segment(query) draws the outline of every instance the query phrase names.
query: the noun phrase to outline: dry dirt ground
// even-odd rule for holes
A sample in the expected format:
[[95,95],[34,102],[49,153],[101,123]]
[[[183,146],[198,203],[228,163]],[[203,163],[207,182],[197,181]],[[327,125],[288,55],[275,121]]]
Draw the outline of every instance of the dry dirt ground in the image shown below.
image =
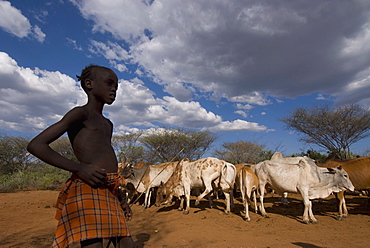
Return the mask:
[[[176,209],[176,205],[167,207],[153,207],[144,210],[138,205],[132,206],[134,217],[129,224],[136,247],[160,247],[164,248],[177,247],[279,247],[300,247],[307,248],[330,247],[370,247],[370,210],[366,207],[367,198],[356,195],[346,195],[350,216],[342,221],[335,220],[336,210],[335,198],[331,196],[322,203],[315,203],[313,210],[319,224],[302,224],[303,205],[298,195],[289,194],[290,206],[285,208],[279,205],[278,195],[267,195],[266,200],[266,210],[271,218],[265,218],[251,211],[251,222],[245,222],[242,218],[240,212],[242,208],[240,201],[236,199],[236,211],[228,215],[223,214],[224,203],[222,199],[215,201],[215,208],[209,209],[207,200],[202,200],[200,207],[195,207],[192,200],[190,214],[184,215]],[[54,218],[55,211],[53,205],[57,197],[58,191],[24,191],[24,192],[0,194],[0,248],[17,247],[50,247],[57,222]],[[77,244],[71,247],[79,247]]]

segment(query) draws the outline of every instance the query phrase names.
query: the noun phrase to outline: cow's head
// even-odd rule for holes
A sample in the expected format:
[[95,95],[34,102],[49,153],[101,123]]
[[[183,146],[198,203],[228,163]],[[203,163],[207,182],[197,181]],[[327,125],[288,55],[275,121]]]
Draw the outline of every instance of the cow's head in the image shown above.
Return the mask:
[[167,188],[164,184],[165,183],[161,182],[159,187],[158,187],[156,195],[156,199],[155,206],[159,207],[159,206],[163,205],[167,205],[168,203],[167,194],[168,189]]
[[354,191],[354,187],[347,173],[342,167],[343,166],[338,166],[334,168],[327,168],[329,173],[333,174],[334,178],[334,183],[338,188],[339,189],[333,192],[338,192],[343,190],[347,190]]
[[125,179],[130,178],[134,178],[135,176],[134,171],[131,166],[128,166],[121,170],[121,172],[119,174],[123,176]]

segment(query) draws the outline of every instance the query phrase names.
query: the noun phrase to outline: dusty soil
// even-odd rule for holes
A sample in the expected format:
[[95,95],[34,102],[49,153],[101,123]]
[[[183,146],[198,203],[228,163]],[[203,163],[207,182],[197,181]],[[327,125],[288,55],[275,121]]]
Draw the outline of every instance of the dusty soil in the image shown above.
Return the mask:
[[[138,205],[132,206],[134,217],[129,223],[130,229],[137,247],[243,247],[300,247],[307,248],[330,247],[369,247],[370,241],[370,209],[366,207],[367,198],[356,195],[350,195],[346,197],[350,215],[345,220],[339,221],[335,219],[336,213],[336,205],[334,197],[329,197],[322,203],[315,203],[313,211],[320,224],[302,224],[303,206],[299,196],[290,194],[290,206],[285,208],[279,205],[279,199],[277,195],[267,195],[266,200],[266,210],[271,218],[265,218],[251,211],[251,222],[245,222],[242,218],[240,212],[242,208],[240,201],[236,199],[236,211],[228,215],[223,214],[224,203],[222,199],[215,201],[215,208],[210,209],[206,200],[201,201],[200,207],[195,207],[192,200],[190,214],[184,215],[177,210],[177,205],[158,208],[154,206],[144,210]],[[50,247],[56,226],[54,203],[57,197],[58,191],[24,191],[24,192],[0,194],[0,247],[35,247],[39,248]],[[71,247],[79,247],[77,244]]]

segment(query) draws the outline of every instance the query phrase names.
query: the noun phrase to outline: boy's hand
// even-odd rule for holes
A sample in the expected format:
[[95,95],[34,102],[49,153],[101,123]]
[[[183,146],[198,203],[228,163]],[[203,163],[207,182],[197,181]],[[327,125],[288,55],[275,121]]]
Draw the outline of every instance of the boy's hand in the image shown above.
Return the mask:
[[92,164],[82,164],[76,173],[76,174],[79,178],[89,185],[94,188],[97,188],[103,185],[103,184],[106,180],[106,175],[105,170],[96,165]]
[[121,206],[124,212],[124,214],[127,220],[131,220],[132,218],[132,211],[130,207],[126,201],[124,200],[122,201],[121,202]]

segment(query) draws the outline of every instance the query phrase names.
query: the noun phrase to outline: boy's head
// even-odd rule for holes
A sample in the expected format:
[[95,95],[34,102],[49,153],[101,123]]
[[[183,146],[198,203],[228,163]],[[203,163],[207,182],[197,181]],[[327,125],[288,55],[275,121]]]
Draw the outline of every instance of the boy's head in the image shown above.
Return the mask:
[[86,81],[87,79],[94,80],[96,79],[98,74],[103,72],[107,70],[112,71],[112,70],[106,67],[95,65],[89,65],[83,69],[80,76],[76,75],[76,76],[81,83],[81,86],[86,93],[88,92],[88,90],[86,86]]

